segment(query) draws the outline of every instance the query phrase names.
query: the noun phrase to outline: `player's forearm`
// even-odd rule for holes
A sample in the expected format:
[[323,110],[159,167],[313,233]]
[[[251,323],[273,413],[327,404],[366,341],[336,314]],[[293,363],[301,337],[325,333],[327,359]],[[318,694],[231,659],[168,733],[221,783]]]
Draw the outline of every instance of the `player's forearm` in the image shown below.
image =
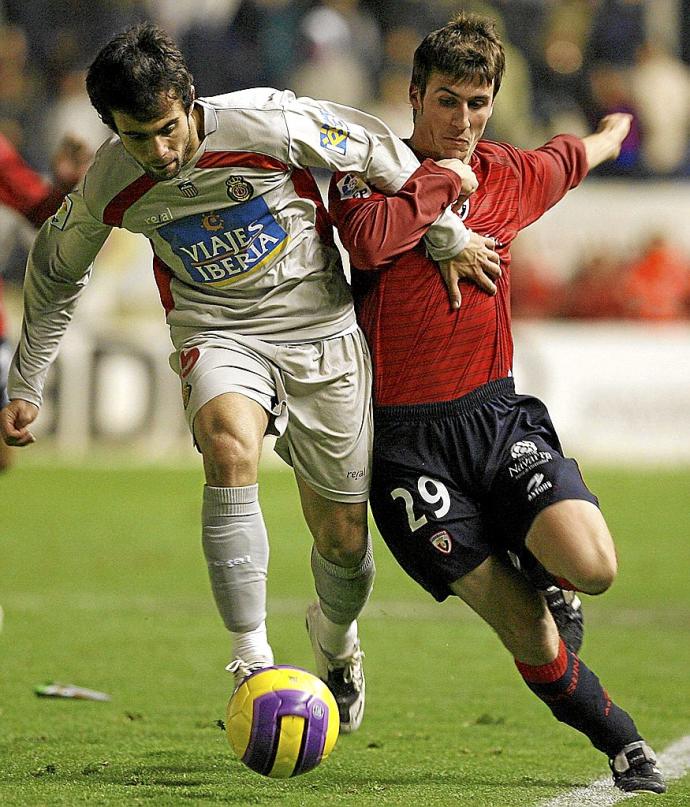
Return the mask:
[[614,145],[611,141],[611,138],[604,133],[596,133],[583,138],[587,162],[589,171],[593,169],[597,166],[615,157],[617,153],[614,149]]
[[329,193],[329,209],[338,229],[341,239],[355,266],[362,269],[379,269],[389,265],[394,260],[417,246],[433,226],[440,248],[453,249],[457,244],[457,231],[462,228],[460,220],[453,216],[460,228],[454,222],[435,224],[459,192],[460,180],[453,172],[439,166],[431,160],[426,160],[417,170],[397,194],[388,197],[374,191],[350,174],[332,183]]
[[630,130],[632,120],[632,116],[626,113],[615,113],[603,117],[598,126],[597,131],[583,139],[589,170],[591,170],[602,163],[617,158],[620,152],[622,145]]

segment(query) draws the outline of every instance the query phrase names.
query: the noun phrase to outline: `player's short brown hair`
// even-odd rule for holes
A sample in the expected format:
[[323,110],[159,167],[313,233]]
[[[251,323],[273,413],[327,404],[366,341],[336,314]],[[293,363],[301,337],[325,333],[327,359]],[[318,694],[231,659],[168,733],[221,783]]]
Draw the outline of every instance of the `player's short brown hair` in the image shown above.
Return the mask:
[[164,114],[166,102],[179,99],[188,114],[193,102],[193,79],[178,45],[164,31],[148,21],[132,27],[115,37],[101,49],[88,70],[86,84],[91,102],[105,124],[116,132],[112,111],[124,113],[142,122],[151,121]]
[[410,85],[417,89],[423,98],[430,75],[434,71],[451,77],[459,82],[481,83],[488,85],[493,82],[494,97],[499,90],[505,67],[505,51],[492,19],[475,14],[460,12],[445,26],[427,35],[415,51]]

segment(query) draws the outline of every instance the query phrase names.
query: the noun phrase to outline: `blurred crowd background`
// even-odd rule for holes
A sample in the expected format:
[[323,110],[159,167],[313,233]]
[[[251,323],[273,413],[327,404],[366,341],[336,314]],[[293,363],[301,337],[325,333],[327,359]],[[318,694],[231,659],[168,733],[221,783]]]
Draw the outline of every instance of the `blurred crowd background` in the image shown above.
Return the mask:
[[[142,19],[152,19],[168,30],[179,42],[188,59],[199,95],[212,95],[252,86],[288,87],[300,95],[326,98],[369,111],[384,119],[401,137],[411,133],[411,116],[407,96],[412,54],[424,34],[443,25],[460,7],[495,17],[507,48],[507,74],[486,136],[526,147],[536,147],[558,131],[586,135],[602,115],[617,110],[634,114],[634,125],[618,160],[599,169],[589,182],[628,182],[631,194],[645,195],[643,187],[690,188],[690,0],[493,0],[489,2],[429,0],[67,0],[0,0],[0,132],[13,142],[30,165],[48,175],[51,155],[62,135],[75,132],[96,148],[108,133],[91,108],[84,87],[85,71],[96,52],[113,34]],[[578,266],[565,277],[530,249],[515,249],[514,308],[517,317],[619,317],[666,320],[690,318],[690,251],[669,228],[641,234],[631,250],[601,249],[582,256]],[[0,223],[0,268],[11,283],[19,284],[30,235],[7,216]],[[683,218],[690,223],[690,205]]]

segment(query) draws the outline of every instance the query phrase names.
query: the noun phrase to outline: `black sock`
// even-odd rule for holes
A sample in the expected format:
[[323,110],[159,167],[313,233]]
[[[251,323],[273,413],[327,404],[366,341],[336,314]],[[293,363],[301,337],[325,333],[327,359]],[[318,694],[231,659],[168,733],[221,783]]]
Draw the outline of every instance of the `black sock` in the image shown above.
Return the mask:
[[557,719],[585,734],[596,748],[612,759],[626,744],[642,740],[631,717],[611,700],[594,673],[574,654],[569,651],[561,639],[558,656],[549,664],[538,666],[528,665],[516,660],[516,665],[527,685],[549,708]]

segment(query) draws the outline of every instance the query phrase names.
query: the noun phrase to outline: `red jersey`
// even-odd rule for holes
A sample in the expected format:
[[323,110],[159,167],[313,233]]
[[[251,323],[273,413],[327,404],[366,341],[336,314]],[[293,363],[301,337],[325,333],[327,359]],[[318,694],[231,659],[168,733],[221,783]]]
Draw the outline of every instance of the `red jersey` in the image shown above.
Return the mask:
[[63,189],[55,188],[26,164],[8,140],[0,134],[0,202],[24,215],[31,223],[38,227],[59,208],[65,194]]
[[346,192],[355,185],[334,176],[329,191],[329,208],[342,241],[351,258],[353,291],[359,322],[368,340],[374,363],[374,402],[379,405],[417,404],[453,400],[490,381],[510,375],[513,357],[510,303],[510,245],[520,230],[533,222],[581,181],[588,170],[584,146],[580,138],[561,134],[537,150],[521,150],[502,143],[479,141],[470,163],[480,186],[458,212],[468,227],[479,234],[496,239],[502,272],[496,296],[490,296],[468,281],[461,284],[462,307],[457,311],[450,308],[448,293],[436,264],[427,257],[421,238],[436,216],[428,198],[412,199],[409,195],[385,196],[359,183],[357,193]]
[[[54,187],[26,164],[11,143],[0,134],[0,204],[6,205],[22,214],[33,224],[38,227],[59,208],[65,195],[63,190]],[[2,310],[2,287],[0,282],[0,339],[5,335],[5,323]]]

